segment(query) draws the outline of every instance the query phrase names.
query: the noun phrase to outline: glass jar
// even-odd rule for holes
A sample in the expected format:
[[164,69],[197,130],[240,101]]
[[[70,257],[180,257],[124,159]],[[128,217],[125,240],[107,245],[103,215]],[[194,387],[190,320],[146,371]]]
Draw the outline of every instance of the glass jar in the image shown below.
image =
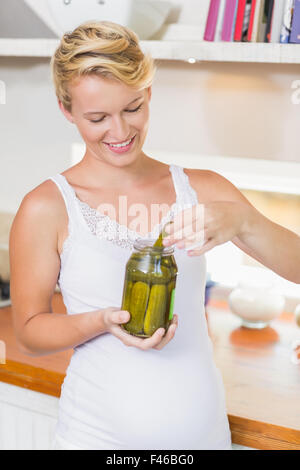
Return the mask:
[[141,337],[150,337],[158,328],[164,327],[166,332],[173,317],[173,310],[176,282],[178,270],[174,255],[174,247],[153,247],[155,240],[139,240],[134,243],[134,250],[126,265],[126,269],[122,300],[122,310],[127,310],[131,316],[130,321],[122,325],[126,331],[133,335]]

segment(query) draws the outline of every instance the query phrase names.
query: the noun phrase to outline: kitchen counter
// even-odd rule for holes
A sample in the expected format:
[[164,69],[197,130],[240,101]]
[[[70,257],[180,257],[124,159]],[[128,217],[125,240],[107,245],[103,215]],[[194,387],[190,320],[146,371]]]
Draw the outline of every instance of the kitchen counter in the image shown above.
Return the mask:
[[[61,385],[64,379],[66,369],[70,361],[73,351],[69,350],[41,357],[33,357],[22,354],[19,350],[14,333],[12,323],[11,307],[0,308],[0,340],[4,341],[6,345],[6,365],[0,365],[0,381],[15,385],[36,391],[59,397]],[[55,293],[52,300],[52,309],[57,313],[65,314],[66,310],[60,294]]]
[[214,348],[215,361],[222,374],[225,387],[227,407],[233,442],[258,449],[273,449],[300,450],[300,364],[296,365],[291,362],[291,342],[300,339],[300,330],[297,326],[293,314],[285,312],[277,319],[271,322],[269,327],[262,330],[252,330],[241,327],[241,320],[231,313],[226,302],[212,301],[208,307],[208,325]]
[[[245,446],[261,449],[300,449],[300,365],[296,365],[291,362],[291,342],[296,339],[300,339],[300,330],[295,323],[293,314],[285,313],[263,330],[250,330],[240,327],[240,320],[229,311],[226,302],[211,300],[207,308],[208,328],[214,347],[215,361],[222,374],[225,386],[227,407],[233,442]],[[41,357],[24,356],[18,349],[12,327],[11,307],[0,308],[0,339],[6,343],[6,364],[0,364],[0,381],[59,397],[61,385],[72,354],[72,350]],[[55,293],[52,303],[53,311],[65,314],[65,308],[60,294]]]

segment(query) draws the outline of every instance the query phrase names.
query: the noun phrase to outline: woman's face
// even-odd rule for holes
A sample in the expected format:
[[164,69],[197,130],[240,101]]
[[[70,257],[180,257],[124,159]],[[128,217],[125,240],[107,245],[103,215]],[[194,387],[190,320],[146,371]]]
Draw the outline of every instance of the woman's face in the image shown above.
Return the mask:
[[147,134],[149,119],[149,103],[151,96],[151,87],[140,91],[136,91],[122,83],[94,75],[88,75],[79,79],[70,85],[69,89],[71,94],[72,104],[71,112],[66,111],[60,102],[61,109],[69,121],[75,123],[86,145],[88,155],[116,166],[122,166],[134,162],[142,153],[142,148]]

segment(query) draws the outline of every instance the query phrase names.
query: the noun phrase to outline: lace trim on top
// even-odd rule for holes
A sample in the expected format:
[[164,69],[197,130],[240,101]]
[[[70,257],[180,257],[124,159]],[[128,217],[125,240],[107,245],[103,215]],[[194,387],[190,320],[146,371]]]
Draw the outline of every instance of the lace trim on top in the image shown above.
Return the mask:
[[127,226],[119,224],[116,220],[111,219],[109,216],[102,214],[95,209],[90,207],[88,204],[82,201],[75,196],[76,200],[80,207],[83,216],[92,234],[101,239],[105,239],[112,242],[117,245],[122,246],[120,247],[133,249],[133,244],[138,240],[153,239],[157,238],[163,225],[173,219],[174,215],[179,211],[176,202],[171,206],[171,210],[162,218],[161,222],[154,227],[153,230],[144,236],[142,236],[135,231],[128,228]]
[[[176,175],[172,175],[176,193],[176,202],[172,204],[171,208],[166,215],[162,218],[161,222],[154,227],[153,230],[144,236],[112,219],[107,215],[101,213],[78,198],[74,189],[68,182],[66,178],[62,175],[66,185],[70,190],[75,202],[78,206],[91,233],[99,239],[105,239],[123,248],[127,248],[132,249],[134,244],[137,240],[154,239],[158,237],[162,227],[168,222],[173,219],[176,214],[181,210],[189,208],[198,203],[196,191],[190,186],[188,176],[181,167],[171,166],[170,169],[172,172],[176,171]],[[66,239],[63,246],[62,254],[66,253],[71,245],[71,233],[73,230],[69,214],[69,235]]]
[[198,204],[198,199],[197,194],[193,187],[190,184],[188,175],[184,171],[182,167],[175,167],[181,171],[177,171],[177,175],[178,179],[176,179],[178,186],[177,194],[178,194],[177,198],[178,202],[181,206],[185,208],[193,206]]

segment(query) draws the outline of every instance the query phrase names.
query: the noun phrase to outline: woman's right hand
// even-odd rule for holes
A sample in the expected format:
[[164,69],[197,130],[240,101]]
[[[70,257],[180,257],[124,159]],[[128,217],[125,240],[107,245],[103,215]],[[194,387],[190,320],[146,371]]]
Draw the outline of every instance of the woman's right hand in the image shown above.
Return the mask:
[[122,310],[116,307],[110,307],[102,310],[104,323],[106,327],[106,331],[112,334],[122,341],[127,346],[132,346],[144,350],[153,348],[159,350],[163,348],[174,336],[178,323],[178,316],[174,315],[171,323],[166,333],[164,328],[159,328],[150,338],[141,338],[130,334],[121,327],[121,324],[129,322],[130,314],[128,311]]

